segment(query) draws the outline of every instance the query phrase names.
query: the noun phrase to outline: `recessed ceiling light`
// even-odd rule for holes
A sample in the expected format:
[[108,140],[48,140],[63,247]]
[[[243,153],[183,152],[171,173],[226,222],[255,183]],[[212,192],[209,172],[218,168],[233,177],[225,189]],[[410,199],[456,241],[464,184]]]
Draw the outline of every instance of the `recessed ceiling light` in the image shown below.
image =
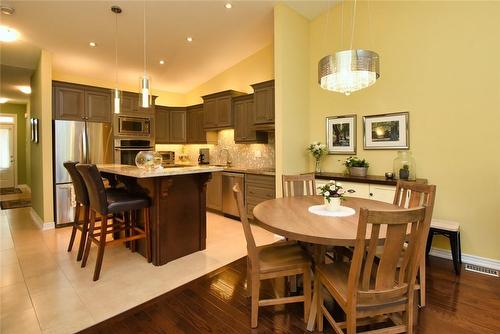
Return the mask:
[[6,15],[10,15],[14,14],[15,10],[14,8],[9,6],[3,5],[0,6],[0,11],[1,13]]
[[18,88],[22,93],[27,94],[31,94],[32,91],[30,86],[18,86]]
[[160,64],[162,65],[166,63],[165,62],[164,60],[160,60],[159,63]]
[[230,3],[226,3],[225,6],[226,9],[231,9],[232,8],[232,4]]
[[193,40],[193,38],[189,36],[188,38],[187,36],[187,41],[190,42],[194,41]]
[[95,47],[98,45],[94,42],[89,42],[89,46],[91,47]]
[[19,34],[16,30],[13,29],[6,26],[0,26],[0,41],[3,42],[10,42],[14,41],[18,38]]
[[0,104],[3,104],[7,102],[8,100],[8,98],[0,97]]

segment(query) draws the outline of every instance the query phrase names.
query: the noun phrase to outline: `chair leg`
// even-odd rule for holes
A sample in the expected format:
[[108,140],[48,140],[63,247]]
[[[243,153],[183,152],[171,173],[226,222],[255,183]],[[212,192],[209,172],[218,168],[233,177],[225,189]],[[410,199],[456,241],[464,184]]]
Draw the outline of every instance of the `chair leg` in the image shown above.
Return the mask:
[[346,324],[347,334],[356,334],[356,307],[354,306],[355,307],[350,306],[348,311],[346,311]]
[[[324,317],[322,307],[324,303],[324,299],[322,290],[322,286],[321,281],[320,281],[318,287],[319,287],[317,291],[313,291],[317,296],[317,311],[316,315],[317,319],[317,328],[319,332],[323,332],[323,325]],[[315,278],[319,280],[321,279],[318,277]]]
[[419,267],[419,273],[420,293],[420,307],[425,307],[426,303],[426,257],[422,255]]
[[250,259],[247,255],[247,297],[251,297],[252,295],[252,275]]
[[89,230],[86,243],[84,254],[81,265],[82,268],[85,267],[87,262],[90,251],[91,245],[93,241],[93,236],[95,225],[95,211],[91,210],[90,212],[90,216],[89,220],[90,224]]
[[462,260],[461,243],[461,236],[459,231],[458,233],[458,237],[457,235],[458,243],[458,251],[459,259],[459,263],[462,264]]
[[259,304],[260,286],[260,279],[257,275],[253,274],[252,277],[251,283],[252,287],[251,306],[251,328],[256,328],[258,325],[258,311],[259,307],[258,302]]
[[413,295],[411,292],[409,293],[410,297],[408,299],[406,312],[405,313],[406,318],[407,332],[405,333],[412,334],[413,334],[413,324],[414,312],[413,308],[414,302]]
[[458,233],[454,232],[450,233],[450,242],[452,254],[452,256],[454,268],[456,275],[460,275],[460,267],[458,251]]
[[71,252],[74,242],[77,230],[77,227],[79,223],[80,209],[81,205],[77,201],[75,209],[74,221],[72,226],[72,230],[70,240],[67,251],[70,252]]
[[307,266],[304,270],[303,279],[303,283],[304,305],[304,322],[307,323],[309,317],[311,302],[311,274],[309,266]]
[[84,220],[82,226],[81,238],[80,241],[79,248],[77,256],[77,261],[80,261],[82,258],[85,246],[89,225],[89,207],[85,206],[83,206],[84,212]]
[[149,208],[145,208],[144,211],[144,229],[146,236],[146,256],[149,264],[152,262],[151,251],[151,247],[150,228],[150,212]]
[[102,265],[103,258],[105,246],[106,246],[106,233],[108,224],[107,221],[107,217],[102,217],[100,235],[98,248],[98,252],[94,272],[93,281],[97,281],[99,278],[100,272]]

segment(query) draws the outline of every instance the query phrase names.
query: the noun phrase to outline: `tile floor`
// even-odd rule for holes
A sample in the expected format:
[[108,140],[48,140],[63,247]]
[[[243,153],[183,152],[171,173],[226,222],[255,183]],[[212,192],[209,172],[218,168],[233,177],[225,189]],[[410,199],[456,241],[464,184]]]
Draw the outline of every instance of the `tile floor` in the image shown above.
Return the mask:
[[[110,247],[106,251],[99,281],[93,282],[92,277],[96,252],[94,245],[86,268],[80,268],[80,263],[76,261],[76,246],[70,254],[66,251],[70,232],[70,228],[41,230],[32,216],[30,207],[0,211],[0,333],[72,333],[99,322],[164,293],[246,255],[246,244],[240,223],[212,213],[207,213],[207,249],[182,258],[159,267],[148,264],[142,256],[131,252],[123,246]],[[276,236],[258,227],[253,227],[257,244],[266,244],[278,240]]]

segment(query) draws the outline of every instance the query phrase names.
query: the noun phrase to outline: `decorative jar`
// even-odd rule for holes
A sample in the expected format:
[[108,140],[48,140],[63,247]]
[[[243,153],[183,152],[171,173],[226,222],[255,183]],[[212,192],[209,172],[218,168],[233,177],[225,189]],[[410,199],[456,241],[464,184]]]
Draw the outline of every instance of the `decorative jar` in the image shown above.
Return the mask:
[[341,198],[339,197],[331,197],[329,202],[325,197],[324,201],[325,203],[325,207],[327,211],[338,211],[340,210],[341,202]]
[[150,171],[157,168],[161,167],[162,159],[162,157],[160,153],[153,151],[141,151],[136,155],[135,162],[137,167],[143,169]]
[[398,151],[397,156],[393,162],[393,174],[395,179],[408,180],[416,180],[416,165],[415,160],[412,155],[411,151]]

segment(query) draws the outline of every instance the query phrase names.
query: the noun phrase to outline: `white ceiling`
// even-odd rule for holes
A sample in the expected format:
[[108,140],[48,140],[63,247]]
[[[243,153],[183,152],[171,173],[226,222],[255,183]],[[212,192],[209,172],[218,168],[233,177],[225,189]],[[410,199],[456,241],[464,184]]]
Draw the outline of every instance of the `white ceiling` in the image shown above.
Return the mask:
[[[146,1],[147,40],[147,70],[152,79],[153,89],[184,93],[192,89],[271,43],[273,39],[273,8],[277,1],[231,1],[234,7],[229,10],[224,7],[225,1]],[[113,5],[119,5],[123,10],[118,19],[119,82],[123,84],[137,86],[143,71],[143,1],[22,1],[2,0],[2,4],[15,7],[15,14],[11,16],[1,15],[2,24],[15,28],[21,33],[22,38],[19,44],[36,46],[51,51],[53,55],[53,71],[108,82],[114,82],[114,40],[115,14],[109,9]],[[314,18],[327,8],[327,1],[284,1],[307,18]],[[2,51],[2,63],[22,67],[29,67],[4,62],[6,52]],[[92,48],[87,44],[93,40],[99,46]],[[187,36],[193,36],[193,43],[186,42]],[[159,59],[165,59],[165,65],[159,65]],[[26,63],[30,62],[30,55],[16,59],[27,58]],[[15,48],[12,43],[6,49]]]

